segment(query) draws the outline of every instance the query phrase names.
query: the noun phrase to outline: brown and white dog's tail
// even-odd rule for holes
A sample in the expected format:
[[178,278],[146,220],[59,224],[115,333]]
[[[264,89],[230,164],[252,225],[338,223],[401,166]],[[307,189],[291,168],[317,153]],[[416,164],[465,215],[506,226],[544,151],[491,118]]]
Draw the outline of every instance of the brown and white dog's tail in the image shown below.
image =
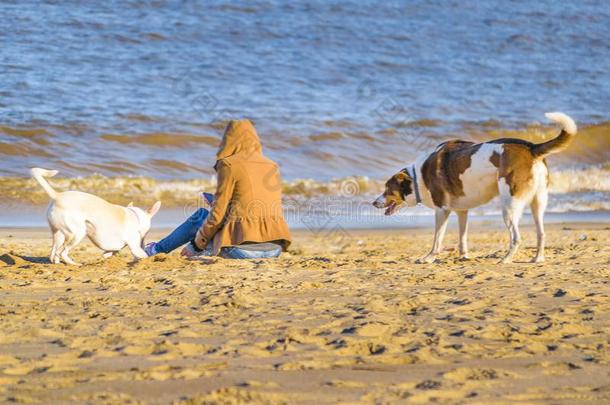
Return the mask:
[[48,170],[40,168],[31,168],[30,171],[31,176],[39,183],[51,199],[55,200],[58,194],[51,186],[45,178],[47,177],[51,177],[55,176],[58,172],[57,170]]
[[573,119],[564,113],[558,112],[550,112],[545,114],[548,119],[561,125],[562,129],[561,133],[555,138],[543,143],[535,145],[532,150],[535,156],[543,157],[553,153],[557,153],[565,149],[569,145],[573,138],[577,133],[577,127]]

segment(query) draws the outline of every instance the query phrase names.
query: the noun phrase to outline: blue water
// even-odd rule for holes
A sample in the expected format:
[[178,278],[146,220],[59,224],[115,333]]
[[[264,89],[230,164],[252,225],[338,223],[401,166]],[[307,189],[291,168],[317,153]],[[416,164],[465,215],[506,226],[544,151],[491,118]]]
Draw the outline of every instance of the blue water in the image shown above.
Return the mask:
[[[385,176],[406,159],[447,136],[458,135],[466,126],[493,124],[508,129],[542,121],[544,111],[563,110],[584,124],[606,121],[610,107],[610,7],[607,1],[397,1],[312,1],[305,3],[270,1],[107,1],[99,2],[67,1],[3,1],[0,10],[0,127],[0,175],[26,175],[26,168],[34,165],[58,168],[67,175],[108,174],[149,175],[160,178],[194,177],[211,171],[215,142],[175,144],[165,139],[179,133],[218,137],[225,119],[244,116],[254,119],[270,156],[279,162],[286,178],[324,178],[353,175]],[[149,142],[109,140],[102,135],[131,135],[162,134]],[[42,133],[14,134],[11,128],[42,128]],[[407,138],[393,138],[390,130],[406,126]],[[180,162],[183,166],[160,165],[159,160]]]

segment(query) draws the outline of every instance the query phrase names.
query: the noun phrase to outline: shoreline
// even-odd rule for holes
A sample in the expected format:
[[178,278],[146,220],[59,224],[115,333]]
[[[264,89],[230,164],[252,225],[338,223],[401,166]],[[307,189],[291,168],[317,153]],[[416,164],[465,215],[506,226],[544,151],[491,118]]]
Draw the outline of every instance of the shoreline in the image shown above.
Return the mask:
[[[432,210],[419,207],[412,211],[406,210],[389,217],[384,216],[380,211],[379,214],[364,215],[359,219],[354,220],[345,215],[336,215],[317,213],[299,217],[285,215],[292,230],[318,231],[326,229],[343,229],[348,230],[367,229],[371,230],[398,229],[434,228],[434,216]],[[46,229],[46,206],[24,208],[19,212],[5,211],[0,214],[0,229]],[[545,216],[545,224],[580,223],[593,223],[610,224],[610,211],[601,210],[593,211],[547,212]],[[162,208],[158,215],[153,219],[152,230],[156,231],[165,230],[171,230],[187,218],[187,215],[183,209]],[[504,226],[501,215],[497,213],[475,214],[469,214],[470,225],[475,226],[482,226],[486,224]],[[522,218],[522,225],[532,225],[533,221],[530,212],[526,211]],[[454,226],[456,222],[456,215],[450,215],[450,226]]]

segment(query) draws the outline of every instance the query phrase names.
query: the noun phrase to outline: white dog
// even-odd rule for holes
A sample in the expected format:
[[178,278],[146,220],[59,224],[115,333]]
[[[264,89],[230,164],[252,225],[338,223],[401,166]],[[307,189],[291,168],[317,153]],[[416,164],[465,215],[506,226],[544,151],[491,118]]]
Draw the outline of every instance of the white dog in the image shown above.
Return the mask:
[[53,236],[53,244],[50,257],[51,262],[57,264],[63,260],[67,264],[80,265],[69,257],[70,250],[79,244],[86,235],[98,247],[105,252],[103,256],[107,258],[127,245],[136,259],[140,259],[148,257],[143,248],[144,238],[150,229],[152,217],[159,211],[161,204],[159,200],[147,211],[134,207],[130,204],[126,207],[112,204],[94,195],[78,191],[57,192],[50,186],[44,177],[51,177],[57,174],[57,170],[47,170],[39,168],[32,168],[30,172],[32,176],[43,188],[52,200],[48,208],[47,217]]

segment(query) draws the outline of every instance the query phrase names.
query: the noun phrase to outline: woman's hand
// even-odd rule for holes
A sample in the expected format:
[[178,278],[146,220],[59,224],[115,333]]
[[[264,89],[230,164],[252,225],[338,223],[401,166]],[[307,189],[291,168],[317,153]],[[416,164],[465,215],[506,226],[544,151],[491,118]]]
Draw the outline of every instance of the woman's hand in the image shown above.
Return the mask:
[[191,258],[200,254],[201,254],[201,251],[197,251],[194,246],[192,242],[186,245],[182,250],[180,254],[182,256],[187,258]]

